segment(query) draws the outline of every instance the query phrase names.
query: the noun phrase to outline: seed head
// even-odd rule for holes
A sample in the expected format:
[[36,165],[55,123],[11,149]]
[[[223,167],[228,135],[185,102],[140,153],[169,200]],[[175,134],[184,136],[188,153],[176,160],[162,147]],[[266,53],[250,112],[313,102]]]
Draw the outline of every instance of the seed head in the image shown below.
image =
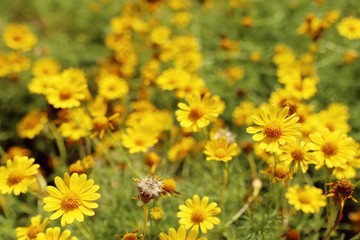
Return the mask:
[[151,176],[150,177],[146,177],[139,179],[133,179],[136,183],[139,192],[139,196],[142,201],[146,204],[147,203],[151,200],[156,198],[164,193],[164,191],[162,187],[163,185],[162,181],[160,181],[157,177]]

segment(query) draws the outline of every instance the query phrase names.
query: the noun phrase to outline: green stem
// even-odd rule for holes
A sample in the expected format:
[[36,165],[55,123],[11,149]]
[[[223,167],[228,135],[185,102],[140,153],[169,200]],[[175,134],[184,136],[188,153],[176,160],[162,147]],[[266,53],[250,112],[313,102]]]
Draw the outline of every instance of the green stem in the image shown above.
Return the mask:
[[76,220],[76,224],[78,228],[83,235],[85,239],[92,240],[94,239],[92,235],[91,235],[89,230],[86,226],[86,225],[77,221]]
[[65,162],[67,157],[67,153],[65,145],[62,137],[58,131],[57,130],[54,124],[49,124],[49,127],[55,139],[60,155],[61,160],[64,162]]
[[144,240],[145,238],[147,224],[148,218],[148,213],[147,204],[144,203],[144,221],[143,234],[141,239]]
[[5,200],[5,197],[1,196],[0,197],[0,205],[3,211],[6,218],[10,216],[10,213],[9,208],[7,202],[9,202]]
[[[342,218],[343,214],[343,203],[341,203],[339,207],[338,207],[336,211],[333,211],[329,219],[328,220],[328,224],[329,222],[327,229],[328,230],[326,235],[324,236],[323,240],[328,240],[331,234],[336,228],[340,222]],[[333,217],[334,219],[336,215],[336,219],[333,220]],[[334,224],[331,224],[332,223]]]
[[249,163],[251,171],[253,177],[256,177],[257,175],[257,169],[256,164],[254,160],[254,155],[252,154],[247,154],[247,159]]
[[276,176],[276,172],[277,160],[276,155],[277,154],[273,153],[274,161],[274,170],[273,168],[274,179]]
[[229,164],[226,162],[224,166],[223,175],[223,184],[221,192],[221,207],[223,208],[225,204],[225,192],[228,185],[229,169]]

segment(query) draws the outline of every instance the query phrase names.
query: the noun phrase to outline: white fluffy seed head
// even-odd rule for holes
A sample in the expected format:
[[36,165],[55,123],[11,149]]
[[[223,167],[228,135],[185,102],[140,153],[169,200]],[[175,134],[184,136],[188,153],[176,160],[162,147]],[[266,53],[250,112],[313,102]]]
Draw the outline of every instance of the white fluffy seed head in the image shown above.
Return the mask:
[[156,177],[150,176],[152,177],[145,177],[137,181],[137,186],[141,200],[145,203],[149,202],[151,200],[156,198],[163,193],[165,192],[162,188],[163,183]]

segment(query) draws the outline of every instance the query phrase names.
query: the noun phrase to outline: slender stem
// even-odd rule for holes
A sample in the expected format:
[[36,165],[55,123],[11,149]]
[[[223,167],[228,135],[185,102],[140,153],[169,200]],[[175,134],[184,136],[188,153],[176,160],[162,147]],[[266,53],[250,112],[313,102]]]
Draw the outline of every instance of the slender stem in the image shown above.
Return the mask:
[[333,223],[332,219],[334,218],[334,215],[336,215],[336,218],[333,224],[329,230],[329,227],[328,225],[328,229],[327,227],[328,231],[326,235],[325,235],[323,239],[325,240],[329,239],[329,238],[331,234],[336,228],[340,222],[342,218],[343,214],[343,208],[344,204],[342,202],[339,207],[338,207],[336,211],[335,210],[331,216],[331,219],[329,219],[330,224],[332,221]]
[[229,166],[227,162],[226,162],[224,166],[223,175],[223,184],[221,192],[221,207],[223,208],[225,204],[225,192],[228,185],[229,168]]
[[239,211],[226,222],[225,227],[227,227],[230,225],[242,216],[243,213],[247,210],[254,199],[258,196],[260,191],[262,187],[262,184],[260,179],[256,178],[257,179],[254,179],[252,183],[253,187],[253,191],[251,195],[247,200],[246,202]]
[[0,197],[0,206],[2,209],[4,213],[5,217],[9,217],[10,215],[9,207],[7,203],[9,202],[5,200],[5,197],[1,196]]
[[49,127],[51,131],[52,132],[54,137],[60,154],[60,159],[61,157],[62,161],[66,161],[67,155],[67,153],[63,138],[57,130],[54,124],[49,124]]
[[274,179],[276,176],[276,172],[277,160],[276,155],[277,154],[273,153],[274,161],[274,170],[273,168]]
[[254,155],[252,154],[247,154],[247,159],[249,163],[252,175],[254,176],[252,177],[256,177],[257,175],[257,169],[256,164],[254,160]]
[[253,196],[252,194],[247,200],[246,202],[240,210],[232,217],[226,222],[225,227],[228,227],[229,226],[238,219],[242,216],[242,214],[246,212],[246,211],[249,207],[251,203],[255,198],[254,194]]
[[86,239],[90,240],[94,239],[92,235],[90,234],[89,230],[86,226],[86,225],[77,221],[76,220],[76,224],[78,228],[85,238]]
[[144,221],[143,234],[141,239],[144,240],[145,238],[147,224],[148,218],[148,213],[147,204],[144,203]]

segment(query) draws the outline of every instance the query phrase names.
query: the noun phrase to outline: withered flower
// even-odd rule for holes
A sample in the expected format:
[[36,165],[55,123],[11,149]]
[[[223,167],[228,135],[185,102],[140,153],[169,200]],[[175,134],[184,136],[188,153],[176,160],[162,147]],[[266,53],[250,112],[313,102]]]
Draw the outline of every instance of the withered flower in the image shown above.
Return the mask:
[[343,207],[346,200],[349,199],[353,200],[354,202],[358,202],[352,195],[354,190],[354,186],[349,180],[345,179],[341,179],[336,182],[325,184],[332,187],[328,192],[327,197],[333,197],[335,204],[339,205]]

